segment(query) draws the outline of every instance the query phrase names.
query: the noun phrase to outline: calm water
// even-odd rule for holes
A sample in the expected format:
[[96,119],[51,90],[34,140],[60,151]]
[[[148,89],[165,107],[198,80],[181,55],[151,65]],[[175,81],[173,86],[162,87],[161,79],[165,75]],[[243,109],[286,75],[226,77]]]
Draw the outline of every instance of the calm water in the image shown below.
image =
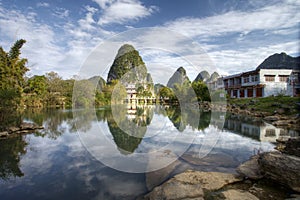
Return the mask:
[[[0,199],[134,199],[150,190],[170,177],[187,169],[194,169],[208,171],[233,172],[237,166],[259,151],[268,151],[274,148],[273,142],[279,137],[299,134],[294,132],[276,128],[263,122],[253,121],[249,119],[230,116],[220,112],[195,112],[195,109],[184,109],[160,106],[131,106],[108,109],[104,108],[95,111],[79,110],[74,111],[68,110],[28,111],[24,115],[24,120],[34,122],[46,128],[40,132],[0,141]],[[160,169],[153,172],[147,172],[155,169]]]

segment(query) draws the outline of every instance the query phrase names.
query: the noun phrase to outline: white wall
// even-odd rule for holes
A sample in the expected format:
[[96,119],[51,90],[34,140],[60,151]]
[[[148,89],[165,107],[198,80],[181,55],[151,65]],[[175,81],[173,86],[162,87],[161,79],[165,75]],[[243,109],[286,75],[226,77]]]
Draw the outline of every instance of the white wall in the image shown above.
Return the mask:
[[[290,76],[292,72],[292,70],[282,69],[277,69],[279,70],[273,69],[261,69],[259,73],[259,76],[260,84],[264,84],[265,85],[264,90],[264,97],[274,95],[282,94],[291,96],[292,95],[290,89],[288,88],[289,86],[288,82],[280,82],[279,77],[279,75],[286,75]],[[275,75],[275,80],[276,81],[272,82],[265,81],[265,75]]]

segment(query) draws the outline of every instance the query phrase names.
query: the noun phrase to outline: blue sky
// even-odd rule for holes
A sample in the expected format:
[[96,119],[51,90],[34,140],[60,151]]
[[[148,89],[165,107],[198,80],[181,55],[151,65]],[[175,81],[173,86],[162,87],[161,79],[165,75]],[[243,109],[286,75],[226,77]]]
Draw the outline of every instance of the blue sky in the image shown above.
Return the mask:
[[[80,1],[68,0],[46,0],[42,1],[34,0],[29,1],[19,0],[0,0],[0,45],[7,50],[16,39],[23,38],[28,40],[22,51],[22,56],[29,59],[28,65],[30,69],[29,76],[35,74],[43,74],[50,71],[55,71],[67,78],[77,74],[88,56],[100,43],[117,34],[134,28],[151,27],[168,29],[193,40],[204,50],[220,74],[230,74],[253,69],[267,57],[275,53],[285,52],[290,55],[299,56],[300,0],[288,0],[284,1],[272,0],[268,1],[252,0],[245,1],[233,0],[224,1],[220,0],[139,0],[84,0]],[[166,67],[167,71],[163,76],[157,77],[156,81],[164,82],[165,76],[173,73],[179,66],[185,64],[175,57],[161,52],[153,51],[140,51],[147,65],[151,66],[155,63]],[[188,73],[192,80],[197,74],[197,70]],[[174,38],[174,48],[178,47],[178,38]],[[157,34],[146,38],[156,40]],[[112,50],[111,61],[113,60],[116,52]],[[202,65],[197,62],[193,65]]]

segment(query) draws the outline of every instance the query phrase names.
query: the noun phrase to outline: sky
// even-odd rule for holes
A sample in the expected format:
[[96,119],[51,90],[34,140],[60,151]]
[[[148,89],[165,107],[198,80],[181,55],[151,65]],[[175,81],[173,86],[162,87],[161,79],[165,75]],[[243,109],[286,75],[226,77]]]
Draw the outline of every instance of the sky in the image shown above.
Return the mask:
[[[30,70],[27,75],[31,76],[36,74],[41,75],[51,71],[58,72],[64,79],[80,74],[85,65],[94,63],[93,68],[106,69],[93,71],[94,75],[98,73],[106,79],[107,68],[112,63],[121,44],[125,42],[133,44],[139,51],[156,82],[166,83],[167,77],[172,75],[177,68],[181,66],[185,67],[192,81],[200,71],[204,69],[210,72],[216,71],[220,74],[226,75],[254,69],[266,58],[275,53],[285,52],[292,56],[299,56],[300,16],[300,0],[287,0],[283,1],[275,0],[266,1],[254,0],[243,1],[237,0],[187,0],[83,0],[79,1],[69,0],[46,0],[42,1],[34,0],[0,0],[0,46],[8,51],[11,45],[18,39],[24,38],[27,42],[22,49],[22,57],[29,59],[28,66]],[[91,63],[91,56],[98,48],[111,53],[105,55],[106,63],[101,62],[103,55],[95,54]],[[105,42],[110,41],[116,37],[118,38],[118,44],[106,49]],[[140,28],[146,28],[142,32]],[[207,64],[207,58],[211,64]]]

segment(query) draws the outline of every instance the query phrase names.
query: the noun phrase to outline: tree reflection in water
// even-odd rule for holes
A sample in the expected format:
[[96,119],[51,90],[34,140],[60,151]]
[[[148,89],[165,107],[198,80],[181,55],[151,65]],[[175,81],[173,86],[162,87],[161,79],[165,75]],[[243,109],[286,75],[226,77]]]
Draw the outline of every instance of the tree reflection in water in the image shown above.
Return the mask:
[[203,130],[209,126],[211,119],[211,111],[206,111],[208,112],[202,111],[200,109],[200,118],[201,119],[197,120],[199,116],[199,112],[197,112],[197,108],[191,107],[190,107],[169,106],[165,108],[165,113],[176,128],[178,131],[183,132],[186,128],[188,126],[192,127],[195,130]]
[[[161,115],[168,117],[173,124],[179,131],[184,131],[188,125],[194,129],[202,130],[209,126],[211,114],[210,112],[200,112],[200,121],[196,120],[197,114],[193,108],[185,108],[157,105],[125,105],[113,108],[112,109],[104,108],[96,109],[94,113],[89,110],[77,110],[73,111],[69,110],[59,110],[53,109],[46,110],[30,109],[26,110],[22,113],[22,117],[15,118],[15,122],[9,122],[13,124],[19,123],[20,119],[33,122],[39,125],[43,125],[45,129],[39,132],[33,133],[37,137],[47,137],[55,140],[63,134],[68,132],[71,133],[75,133],[79,130],[85,132],[91,129],[91,128],[95,122],[106,122],[115,143],[122,154],[130,154],[134,152],[142,141],[147,130],[147,126],[151,123],[154,114]],[[22,156],[26,154],[27,141],[25,140],[26,136],[16,136],[18,137],[2,140],[0,140],[0,177],[5,180],[15,177],[24,176],[19,166],[19,162]],[[117,112],[117,114],[113,114],[114,108]],[[77,115],[73,115],[75,111]]]
[[19,163],[22,155],[26,154],[26,149],[27,143],[24,138],[24,136],[17,136],[19,137],[9,138],[4,140],[0,140],[0,178],[4,180],[8,180],[12,178],[24,176],[24,175],[20,168]]

